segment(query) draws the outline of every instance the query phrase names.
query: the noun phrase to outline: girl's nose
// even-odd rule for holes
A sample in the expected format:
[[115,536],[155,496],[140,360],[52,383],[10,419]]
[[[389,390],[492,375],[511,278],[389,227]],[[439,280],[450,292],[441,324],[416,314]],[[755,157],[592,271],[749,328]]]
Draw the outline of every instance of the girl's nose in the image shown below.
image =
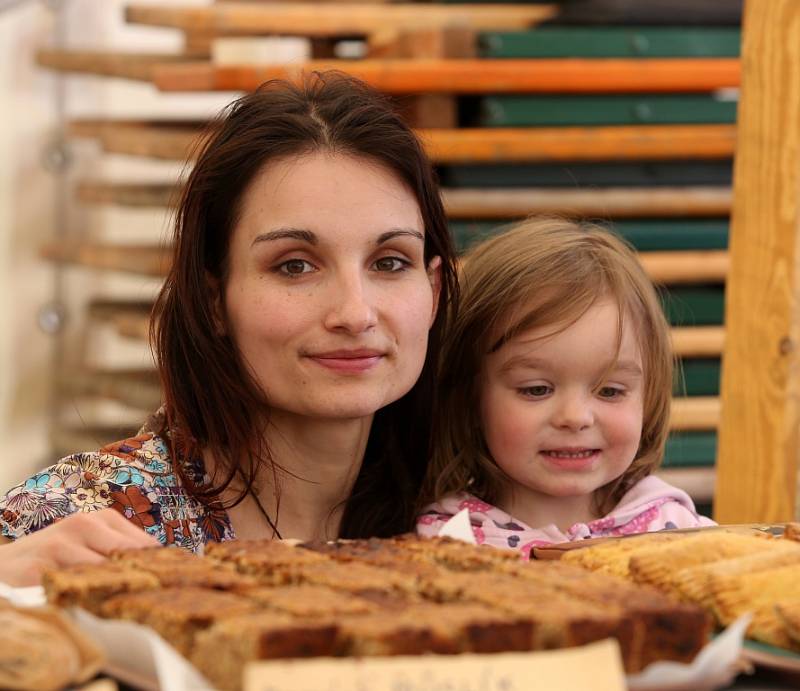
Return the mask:
[[553,418],[553,423],[556,427],[573,431],[579,431],[591,427],[594,421],[594,415],[590,400],[586,397],[575,394],[576,395],[564,395],[559,398],[556,405],[556,409]]
[[332,294],[328,296],[330,306],[325,321],[325,328],[334,331],[341,331],[353,334],[360,334],[374,327],[377,323],[377,314],[369,292],[369,286],[365,285],[361,276],[348,276],[332,285]]

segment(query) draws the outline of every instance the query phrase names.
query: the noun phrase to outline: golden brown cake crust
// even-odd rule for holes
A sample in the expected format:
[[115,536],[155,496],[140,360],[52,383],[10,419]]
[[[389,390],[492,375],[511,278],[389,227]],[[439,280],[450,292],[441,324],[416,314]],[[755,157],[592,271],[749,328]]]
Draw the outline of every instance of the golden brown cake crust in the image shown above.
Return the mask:
[[103,602],[112,596],[127,593],[131,593],[158,588],[160,584],[157,578],[151,574],[133,569],[123,565],[110,563],[95,565],[81,564],[57,570],[46,571],[43,575],[43,584],[48,602],[61,607],[81,607],[93,613],[98,613]]

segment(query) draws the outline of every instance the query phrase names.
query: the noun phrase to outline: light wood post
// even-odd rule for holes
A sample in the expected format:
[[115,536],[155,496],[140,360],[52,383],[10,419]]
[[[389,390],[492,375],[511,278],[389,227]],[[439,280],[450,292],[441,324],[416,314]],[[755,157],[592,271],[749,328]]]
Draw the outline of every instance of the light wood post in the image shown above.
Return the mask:
[[727,523],[789,521],[797,516],[798,460],[800,456],[800,3],[795,0],[746,0],[742,60],[742,92],[739,106],[730,248],[731,262],[726,299],[726,331],[721,390],[722,405],[714,512],[717,521]]

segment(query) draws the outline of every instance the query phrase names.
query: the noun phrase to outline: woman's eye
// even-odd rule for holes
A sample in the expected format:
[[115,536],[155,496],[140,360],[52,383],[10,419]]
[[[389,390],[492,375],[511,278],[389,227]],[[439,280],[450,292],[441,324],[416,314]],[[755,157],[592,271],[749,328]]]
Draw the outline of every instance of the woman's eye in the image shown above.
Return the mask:
[[621,398],[625,393],[624,389],[610,386],[601,387],[598,391],[598,395],[603,398],[612,399],[617,398]]
[[277,268],[280,273],[291,276],[296,276],[313,271],[314,269],[313,265],[308,261],[300,259],[291,259],[280,264]]
[[379,259],[374,262],[374,268],[380,272],[396,272],[404,270],[409,266],[409,261],[396,257],[388,256]]
[[547,385],[536,385],[532,386],[520,388],[519,391],[522,395],[529,397],[537,398],[545,396],[552,392],[552,387]]

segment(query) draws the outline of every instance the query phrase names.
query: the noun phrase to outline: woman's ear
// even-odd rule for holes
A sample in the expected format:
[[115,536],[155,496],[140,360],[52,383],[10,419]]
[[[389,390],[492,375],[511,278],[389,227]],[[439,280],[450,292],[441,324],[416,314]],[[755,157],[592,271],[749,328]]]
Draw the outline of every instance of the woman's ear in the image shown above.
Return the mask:
[[432,258],[428,264],[427,271],[428,277],[431,285],[433,298],[432,310],[430,319],[429,328],[431,328],[435,320],[438,311],[439,299],[441,291],[441,269],[442,261],[440,255]]
[[222,337],[227,335],[226,321],[224,316],[225,312],[223,301],[223,293],[221,281],[209,272],[205,271],[205,279],[210,297],[210,306],[212,322],[215,335]]

